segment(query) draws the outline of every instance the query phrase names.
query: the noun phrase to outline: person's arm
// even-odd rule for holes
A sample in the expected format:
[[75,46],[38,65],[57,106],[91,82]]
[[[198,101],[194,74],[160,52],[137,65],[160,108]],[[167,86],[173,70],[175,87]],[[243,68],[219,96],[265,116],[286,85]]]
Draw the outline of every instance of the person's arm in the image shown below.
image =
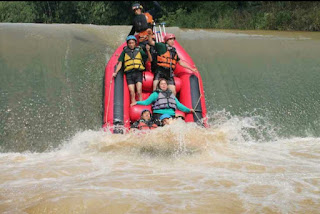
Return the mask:
[[194,72],[197,72],[197,69],[195,68],[191,68],[188,64],[181,60],[178,61],[181,66],[190,70]]
[[178,109],[186,113],[194,112],[194,110],[192,109],[190,109],[185,106],[181,103],[179,101],[176,97],[175,99],[176,103]]
[[117,73],[119,72],[122,67],[122,61],[118,61],[118,62],[115,72],[113,73],[113,77],[116,77]]
[[124,54],[125,54],[123,50],[118,59],[118,62],[115,72],[113,73],[113,77],[116,77],[117,73],[119,72],[122,67],[122,64],[124,60]]
[[150,47],[147,43],[146,45],[146,49],[148,58],[147,60],[151,62],[152,62],[153,59],[152,58],[150,51]]
[[131,30],[129,34],[128,33],[128,37],[130,35],[134,35],[135,33],[135,26],[133,25]]
[[156,101],[158,97],[158,93],[157,92],[153,92],[147,99],[143,101],[139,101],[132,103],[131,102],[131,106],[138,104],[139,105],[146,105],[144,106],[149,105],[153,102]]
[[149,45],[154,46],[155,46],[155,42],[152,38],[152,34],[148,34],[148,39]]

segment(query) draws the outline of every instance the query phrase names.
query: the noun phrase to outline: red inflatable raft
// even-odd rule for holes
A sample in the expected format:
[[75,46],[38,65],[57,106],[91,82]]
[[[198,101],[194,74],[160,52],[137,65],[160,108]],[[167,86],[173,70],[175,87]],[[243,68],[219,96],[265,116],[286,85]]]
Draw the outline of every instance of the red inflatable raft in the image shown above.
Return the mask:
[[[130,107],[130,96],[124,72],[120,70],[115,78],[113,78],[113,73],[115,70],[118,59],[126,43],[125,41],[121,46],[120,45],[111,57],[105,69],[104,84],[104,99],[103,103],[104,107],[103,120],[103,127],[105,131],[109,130],[113,133],[125,133],[129,131],[131,124],[140,118],[140,115],[143,109],[149,109],[151,112],[151,105],[145,106],[137,105]],[[176,96],[182,104],[189,108],[193,108],[196,113],[184,113],[176,109],[176,114],[184,114],[186,122],[195,122],[208,128],[206,113],[207,115],[202,80],[199,72],[195,73],[181,66],[177,63],[176,69],[174,71],[174,78],[176,86],[177,95]],[[151,63],[147,61],[143,81],[142,91],[143,100],[147,99],[152,92],[153,79],[154,75],[151,71]],[[175,47],[180,59],[184,61],[194,68],[194,62],[176,39],[174,47]]]

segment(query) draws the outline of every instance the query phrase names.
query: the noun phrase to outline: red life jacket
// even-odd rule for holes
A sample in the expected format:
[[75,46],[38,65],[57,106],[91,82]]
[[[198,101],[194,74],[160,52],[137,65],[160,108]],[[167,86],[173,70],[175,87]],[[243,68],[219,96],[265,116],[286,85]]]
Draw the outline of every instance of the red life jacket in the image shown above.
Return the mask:
[[147,124],[144,120],[140,120],[138,125],[137,126],[138,129],[141,130],[147,130],[151,129],[150,130],[154,129],[158,127],[154,122],[153,124],[150,120],[149,124],[147,121]]

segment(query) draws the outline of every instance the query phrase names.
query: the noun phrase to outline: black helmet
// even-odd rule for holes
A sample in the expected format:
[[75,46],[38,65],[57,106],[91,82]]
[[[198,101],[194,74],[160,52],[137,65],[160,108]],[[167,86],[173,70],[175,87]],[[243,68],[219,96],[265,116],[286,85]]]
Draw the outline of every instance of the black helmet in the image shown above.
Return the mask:
[[134,3],[132,6],[132,10],[139,9],[143,9],[142,5],[139,3]]

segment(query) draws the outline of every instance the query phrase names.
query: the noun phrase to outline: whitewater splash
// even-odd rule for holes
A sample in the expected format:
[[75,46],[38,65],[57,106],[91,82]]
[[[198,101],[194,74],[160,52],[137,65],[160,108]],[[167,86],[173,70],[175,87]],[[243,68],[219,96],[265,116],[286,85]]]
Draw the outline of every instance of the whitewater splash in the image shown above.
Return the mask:
[[137,132],[124,135],[116,135],[101,131],[86,131],[77,133],[72,139],[61,144],[59,148],[43,153],[0,153],[0,166],[2,170],[0,178],[0,213],[318,213],[320,206],[320,160],[320,138],[273,139],[270,142],[257,137],[258,131],[252,133],[252,129],[274,132],[267,127],[261,128],[257,118],[232,117],[224,111],[211,115],[211,128],[205,129],[191,123],[186,124],[181,120],[170,126],[159,128],[145,134]]
[[[105,66],[116,48],[124,42],[132,26],[106,26],[71,24],[38,24],[0,23],[0,128],[0,152],[23,152],[28,150],[34,152],[42,152],[50,148],[56,148],[63,140],[72,138],[76,133],[90,129],[97,130],[102,126],[103,78]],[[287,138],[294,137],[320,137],[320,116],[319,53],[320,32],[243,31],[233,30],[215,30],[184,29],[169,27],[166,32],[174,33],[185,50],[189,53],[201,74],[206,100],[207,111],[220,111],[224,109],[232,114],[243,117],[249,112],[256,111],[254,120],[249,119],[247,126],[243,128],[242,136],[248,141],[272,141],[274,135],[268,127],[264,125],[264,117],[274,124],[272,132],[276,132],[276,136]],[[260,124],[259,129],[254,125]]]
[[121,45],[132,26],[113,26],[41,24],[18,24],[2,23],[0,33],[1,46],[0,51],[1,76],[0,81],[0,152],[0,213],[201,213],[319,213],[320,207],[320,160],[319,117],[320,113],[319,92],[319,33],[266,31],[185,30],[177,28],[167,28],[167,32],[174,33],[195,62],[203,78],[208,110],[215,111],[210,116],[211,128],[207,129],[180,122],[169,128],[165,127],[146,134],[113,135],[99,130],[101,126],[102,81],[105,65],[117,46]]

